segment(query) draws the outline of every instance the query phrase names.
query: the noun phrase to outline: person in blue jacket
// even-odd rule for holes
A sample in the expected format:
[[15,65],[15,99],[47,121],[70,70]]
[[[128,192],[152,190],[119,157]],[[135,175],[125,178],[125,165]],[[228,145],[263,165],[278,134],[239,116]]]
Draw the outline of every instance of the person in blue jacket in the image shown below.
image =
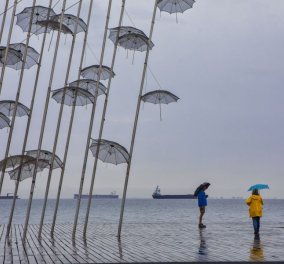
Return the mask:
[[197,196],[198,200],[198,205],[200,209],[199,224],[199,228],[206,228],[206,224],[205,226],[202,222],[203,216],[205,213],[205,208],[207,205],[207,197],[209,197],[205,194],[205,190],[209,187],[208,186],[209,185],[204,186],[200,192],[199,192]]

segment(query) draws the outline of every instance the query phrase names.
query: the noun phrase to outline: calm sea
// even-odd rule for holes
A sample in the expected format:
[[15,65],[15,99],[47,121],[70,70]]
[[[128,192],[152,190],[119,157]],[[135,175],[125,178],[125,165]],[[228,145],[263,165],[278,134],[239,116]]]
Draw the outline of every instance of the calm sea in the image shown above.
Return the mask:
[[[127,199],[125,208],[124,221],[128,223],[196,223],[198,216],[197,200],[165,200],[143,199]],[[205,217],[205,222],[218,224],[229,223],[247,224],[249,220],[248,215],[248,208],[242,199],[209,199]],[[121,203],[121,199],[95,199],[92,204],[92,208],[89,221],[97,223],[118,223]],[[271,226],[275,226],[284,227],[284,200],[277,199],[264,200],[264,215],[262,219],[262,223]],[[70,199],[61,200],[58,212],[58,223],[72,223],[75,214],[76,200]],[[14,223],[24,223],[27,205],[27,200],[19,199],[15,210]],[[39,222],[43,201],[41,200],[34,200],[32,206],[32,210],[30,219],[30,223],[38,224]],[[7,223],[12,201],[6,200],[0,200],[0,223]],[[52,220],[55,200],[49,200],[46,212],[45,222],[50,223]],[[80,220],[82,223],[85,215],[87,201],[82,199],[80,214]]]

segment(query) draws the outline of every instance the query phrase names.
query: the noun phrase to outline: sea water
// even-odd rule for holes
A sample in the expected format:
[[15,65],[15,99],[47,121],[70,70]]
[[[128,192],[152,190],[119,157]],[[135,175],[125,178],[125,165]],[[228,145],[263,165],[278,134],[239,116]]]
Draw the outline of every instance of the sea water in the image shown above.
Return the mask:
[[[127,199],[125,204],[124,223],[131,223],[195,223],[198,221],[199,211],[196,200],[166,200],[144,199]],[[248,216],[248,207],[242,199],[208,199],[208,204],[203,221],[211,225],[233,224],[242,224],[246,225],[250,220]],[[94,199],[92,203],[89,222],[100,223],[118,223],[121,203],[121,199]],[[264,201],[262,225],[267,225],[275,227],[284,227],[284,200],[278,199],[268,199]],[[76,200],[72,199],[62,199],[60,202],[57,219],[57,223],[73,223],[76,205]],[[19,224],[24,223],[28,201],[25,199],[18,199],[16,205],[13,222]],[[39,199],[35,199],[32,204],[32,208],[30,216],[30,223],[38,225],[40,218],[43,204],[43,200]],[[11,208],[12,200],[0,200],[0,224],[7,223]],[[51,199],[48,202],[45,217],[45,223],[51,223],[54,212],[55,200]],[[83,222],[86,212],[87,200],[82,200],[80,209],[79,222]]]

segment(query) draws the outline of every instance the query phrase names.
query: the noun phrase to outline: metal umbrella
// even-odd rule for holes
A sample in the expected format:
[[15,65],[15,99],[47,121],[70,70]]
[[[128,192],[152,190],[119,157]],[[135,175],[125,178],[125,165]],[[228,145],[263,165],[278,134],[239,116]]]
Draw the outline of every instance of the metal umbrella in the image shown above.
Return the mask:
[[[32,22],[31,33],[38,35],[45,32],[45,27],[39,25],[38,22],[41,21],[46,20],[50,17],[48,16],[53,16],[57,14],[53,11],[53,9],[42,6],[34,6],[34,12],[32,7],[27,7],[21,12],[17,14],[17,19],[16,24],[21,27],[24,32],[28,32],[31,17],[32,15]],[[49,28],[47,28],[46,32],[48,33],[52,30]]]
[[[88,91],[78,87],[68,87],[64,88],[61,88],[53,91],[52,94],[52,98],[58,103],[62,103],[66,105],[71,106],[72,106],[74,102],[76,106],[82,106],[93,103],[94,101],[94,96],[89,92]],[[76,99],[76,102],[73,101]],[[64,101],[61,100],[65,99],[64,100]]]
[[162,120],[161,109],[161,104],[168,104],[173,102],[177,102],[179,99],[180,98],[170,92],[165,90],[156,90],[147,93],[142,96],[141,99],[142,101],[151,103],[155,104],[159,104],[160,108],[160,120]]
[[0,112],[0,129],[2,129],[6,127],[9,127],[10,125],[10,119],[5,115]]
[[[52,152],[45,150],[40,150],[38,154],[38,150],[28,150],[27,152],[26,150],[26,155],[36,158],[37,158],[37,154],[38,155],[38,159],[43,160],[47,160],[51,166]],[[63,167],[63,163],[60,158],[56,155],[54,157],[53,167],[51,168],[55,169],[57,168],[61,168]]]
[[120,37],[124,35],[132,33],[139,34],[145,37],[147,37],[145,33],[143,31],[133,27],[129,26],[121,26],[119,27],[111,28],[110,31],[109,38],[115,45],[117,38],[117,34],[119,38]]
[[99,79],[100,80],[105,80],[110,78],[111,76],[112,78],[116,75],[115,74],[109,67],[102,65],[100,68],[100,65],[91,65],[93,66],[89,66],[83,69],[82,68],[81,74],[84,78],[88,78],[97,81],[98,77]]
[[201,190],[205,187],[207,187],[207,189],[210,185],[211,184],[207,182],[203,182],[205,183],[200,184],[196,189],[194,193],[194,196],[197,196]]
[[259,190],[264,189],[269,189],[269,186],[266,184],[257,184],[252,186],[247,190],[250,191],[255,190],[255,189]]
[[149,46],[150,51],[154,46],[154,45],[152,41],[149,42],[149,38],[140,34],[134,33],[131,33],[123,35],[122,36],[118,38],[118,45],[128,50],[141,51],[141,52],[146,51],[148,46]]
[[123,163],[127,163],[129,158],[129,155],[127,149],[119,144],[115,142],[107,140],[102,139],[100,140],[94,140],[93,138],[91,145],[90,144],[90,149],[94,157],[96,154],[97,149],[99,146],[98,158],[102,161],[106,163],[111,163],[117,165]]
[[[29,46],[27,48],[27,52],[25,64],[22,60],[13,65],[6,65],[9,66],[9,67],[17,70],[22,68],[22,64],[24,63],[24,68],[27,69],[31,68],[33,66],[38,63],[38,62],[40,55],[35,49]],[[15,44],[10,44],[10,48],[14,49],[15,50],[19,53],[19,56],[23,57],[24,52],[25,54],[26,45],[22,43],[13,43]]]
[[[64,14],[63,16],[62,25],[63,25],[69,28],[72,32],[72,34],[76,34],[81,32],[85,32],[87,28],[87,26],[85,22],[80,18],[77,18],[77,16],[70,14]],[[51,17],[50,19],[54,21],[60,22],[61,15],[59,14]]]
[[11,169],[14,169],[15,167],[20,165],[26,162],[35,160],[34,157],[26,155],[14,155],[6,158],[1,161],[0,162],[0,170],[3,170],[4,168],[4,171]]
[[[28,178],[30,178],[32,177],[35,170],[36,168],[36,173],[39,172],[43,171],[44,169],[49,167],[49,161],[47,160],[38,160],[38,161],[35,159],[31,161],[28,161],[24,163],[18,167],[8,172],[11,180],[17,180],[22,181]],[[19,178],[19,174],[20,172],[20,176]]]
[[48,20],[38,21],[36,24],[44,28],[46,27],[47,29],[55,31],[59,31],[65,34],[73,34],[72,30],[67,26],[62,24],[60,26],[60,22],[50,19]]
[[195,2],[195,0],[158,0],[158,1],[157,5],[160,10],[163,11],[170,13],[170,14],[175,13],[182,13],[188,9],[192,8],[192,7]]
[[[100,81],[98,85],[97,85],[97,81],[95,81],[91,79],[81,79],[74,81],[70,83],[69,84],[70,87],[77,87],[86,90],[91,93],[91,94],[95,96],[97,92],[97,94],[98,96],[106,93],[106,89],[107,89]],[[97,86],[99,87],[98,92],[95,91],[97,90]]]
[[[14,65],[22,60],[22,54],[11,48],[9,48],[7,55],[6,63],[5,65]],[[4,65],[5,56],[6,47],[1,46],[0,49],[0,66]]]
[[[13,112],[15,108],[16,104],[16,102],[11,100],[2,100],[4,101],[0,101],[0,112],[5,115],[10,117],[11,116],[13,115]],[[30,110],[26,106],[19,102],[18,101],[16,112],[16,116],[22,117],[23,116],[28,115]]]

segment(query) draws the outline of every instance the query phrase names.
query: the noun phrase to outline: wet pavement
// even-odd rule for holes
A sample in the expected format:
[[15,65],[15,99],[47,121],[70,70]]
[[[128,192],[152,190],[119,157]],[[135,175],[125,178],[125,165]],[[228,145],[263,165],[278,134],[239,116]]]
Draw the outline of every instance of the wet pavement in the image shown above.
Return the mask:
[[195,225],[187,223],[178,223],[140,224],[124,224],[121,239],[117,240],[117,224],[90,224],[86,242],[82,237],[82,225],[78,229],[76,240],[72,242],[71,236],[72,230],[72,224],[62,224],[57,227],[53,241],[49,235],[50,227],[49,223],[44,225],[42,241],[37,240],[38,225],[29,225],[28,238],[25,247],[21,241],[22,225],[14,225],[12,246],[5,248],[4,233],[5,226],[1,225],[0,263],[114,263],[127,262],[131,263],[138,262],[189,262],[196,261],[200,262],[215,261],[284,261],[284,228],[280,226],[271,226],[267,223],[263,225],[259,237],[254,236],[252,226],[235,223],[227,223],[223,225],[212,224],[201,230]]

